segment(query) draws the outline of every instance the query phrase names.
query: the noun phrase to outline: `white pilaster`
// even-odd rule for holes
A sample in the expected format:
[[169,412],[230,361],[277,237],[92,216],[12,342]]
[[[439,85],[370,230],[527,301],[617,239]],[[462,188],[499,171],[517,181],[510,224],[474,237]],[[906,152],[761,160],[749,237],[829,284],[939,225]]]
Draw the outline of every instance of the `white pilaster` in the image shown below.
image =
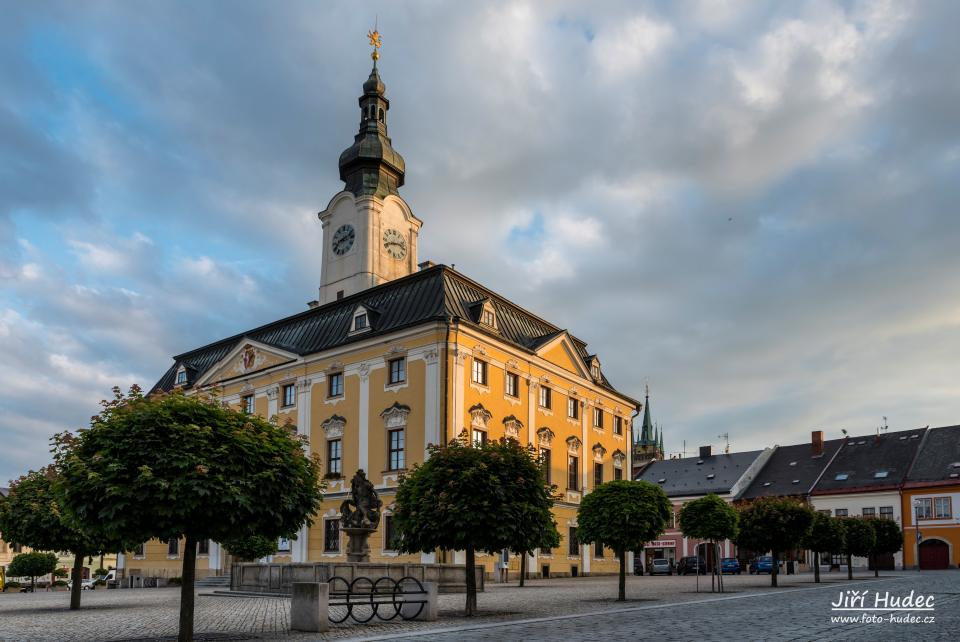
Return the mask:
[[220,571],[221,561],[220,557],[221,547],[217,542],[211,540],[209,543],[208,568],[218,574]]
[[427,446],[431,444],[437,445],[441,444],[440,404],[439,351],[439,347],[431,349],[424,356],[426,366],[424,404],[424,419],[425,423],[424,436],[424,461],[428,456]]
[[588,420],[587,416],[589,413],[587,405],[583,404],[581,408],[581,430],[582,434],[581,438],[582,446],[581,444],[580,462],[582,475],[581,488],[582,495],[588,494],[589,466],[588,455],[591,451],[587,441],[588,437]]
[[297,563],[309,561],[307,552],[308,548],[308,529],[305,524],[298,530],[297,539],[291,542],[291,550],[292,562]]
[[627,573],[629,574],[633,573],[634,566],[635,562],[635,555],[634,551],[627,551],[626,556],[626,561]]
[[581,547],[581,558],[582,562],[581,573],[585,575],[590,574],[591,550],[591,544],[582,544]]
[[266,392],[268,400],[267,420],[273,420],[278,414],[278,407],[279,387],[274,385],[268,388]]
[[528,378],[526,381],[528,385],[528,430],[530,443],[537,444],[535,433],[537,429],[536,424],[536,416],[535,414],[538,401],[536,398],[537,393],[537,389],[539,385]]
[[451,425],[453,432],[451,437],[455,439],[465,427],[464,424],[465,411],[464,406],[465,394],[464,361],[465,356],[462,350],[454,346],[454,370],[453,377],[454,387],[453,420]]
[[421,564],[436,564],[436,555],[435,551],[430,553],[421,553]]
[[118,553],[117,558],[117,571],[125,569],[125,557],[124,553]]
[[311,438],[311,417],[312,391],[313,383],[310,378],[301,377],[297,383],[299,395],[297,410],[297,424],[298,434],[306,437],[309,441]]
[[364,470],[369,476],[368,465],[369,431],[369,366],[364,362],[360,367],[359,419],[358,433],[359,453],[358,468]]

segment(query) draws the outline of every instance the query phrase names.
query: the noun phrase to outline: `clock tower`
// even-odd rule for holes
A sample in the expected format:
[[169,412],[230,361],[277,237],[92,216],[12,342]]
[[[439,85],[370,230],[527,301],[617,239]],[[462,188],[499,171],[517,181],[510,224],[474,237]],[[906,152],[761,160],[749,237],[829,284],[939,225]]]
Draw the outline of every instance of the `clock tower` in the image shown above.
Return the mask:
[[417,236],[422,223],[397,191],[404,184],[405,164],[401,155],[394,150],[387,134],[387,116],[389,105],[377,66],[379,42],[379,33],[371,32],[370,39],[374,46],[372,71],[363,86],[363,94],[359,99],[361,116],[359,130],[352,145],[339,156],[340,177],[346,188],[334,196],[319,216],[323,229],[322,269],[319,301],[320,305],[412,273],[417,269]]

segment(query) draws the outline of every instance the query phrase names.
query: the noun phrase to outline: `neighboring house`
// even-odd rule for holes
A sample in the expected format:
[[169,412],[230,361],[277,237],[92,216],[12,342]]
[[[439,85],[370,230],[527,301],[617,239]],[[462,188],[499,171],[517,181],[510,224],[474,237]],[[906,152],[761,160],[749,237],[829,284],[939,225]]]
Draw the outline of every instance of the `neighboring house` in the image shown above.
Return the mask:
[[912,466],[903,484],[902,505],[904,536],[904,568],[926,569],[960,568],[960,425],[927,430]]
[[[231,406],[282,423],[291,422],[321,460],[328,484],[321,510],[274,561],[342,561],[346,559],[339,509],[357,469],[363,469],[383,499],[384,511],[379,530],[370,537],[371,562],[465,562],[463,552],[400,554],[395,549],[391,508],[400,476],[426,458],[428,445],[446,443],[463,435],[477,442],[509,437],[535,445],[561,495],[553,511],[563,540],[559,548],[534,555],[528,566],[534,573],[555,575],[617,572],[618,565],[611,551],[577,542],[576,511],[582,497],[602,482],[630,478],[631,423],[643,404],[618,391],[604,375],[599,358],[580,339],[446,266],[417,261],[417,242],[422,223],[397,191],[404,183],[405,164],[387,136],[388,101],[376,67],[362,87],[360,132],[340,158],[340,175],[346,188],[334,195],[320,217],[323,247],[319,297],[307,310],[179,355],[151,392],[214,390]],[[120,560],[128,575],[180,575],[183,541],[149,542]],[[197,577],[228,572],[232,559],[214,542],[202,542],[197,568]],[[478,562],[492,575],[496,556],[478,554]],[[518,559],[512,556],[511,571],[518,569]]]
[[[709,560],[711,556],[701,541],[686,537],[679,528],[678,517],[680,510],[685,503],[712,493],[731,503],[748,488],[773,452],[773,449],[714,455],[710,446],[700,447],[700,457],[694,457],[654,461],[641,471],[637,479],[660,485],[673,504],[673,516],[665,533],[656,540],[647,544],[644,553],[644,567],[648,568],[651,559],[667,559],[673,563],[681,557],[699,554]],[[721,557],[735,556],[734,544],[728,540],[721,543]]]
[[[747,503],[762,497],[789,497],[809,502],[810,493],[842,446],[844,439],[824,440],[823,431],[812,431],[810,443],[785,446],[776,446],[766,463],[751,483],[738,499],[738,503]],[[802,567],[808,567],[812,560],[802,552],[787,552],[785,559],[795,559],[800,562]],[[824,563],[830,564],[830,555],[826,554]]]
[[[890,518],[903,525],[900,490],[913,463],[926,428],[912,430],[888,432],[864,436],[846,438],[843,445],[811,492],[811,504],[815,510],[842,517],[848,516],[881,517]],[[881,568],[903,567],[903,553],[898,553],[878,562]],[[853,567],[869,567],[869,560],[865,557],[853,557]],[[835,555],[832,560],[835,565],[846,566],[846,559],[840,555]]]

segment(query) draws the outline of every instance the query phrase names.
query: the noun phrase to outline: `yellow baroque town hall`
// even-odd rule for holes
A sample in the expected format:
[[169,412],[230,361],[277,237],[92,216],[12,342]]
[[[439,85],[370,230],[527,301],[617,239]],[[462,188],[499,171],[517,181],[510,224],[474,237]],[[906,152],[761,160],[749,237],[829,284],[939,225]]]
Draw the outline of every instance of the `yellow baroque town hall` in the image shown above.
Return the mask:
[[[328,487],[320,514],[291,541],[282,541],[272,562],[345,561],[345,536],[341,533],[338,510],[356,469],[365,470],[386,506],[379,530],[370,538],[371,562],[464,562],[461,552],[403,555],[393,550],[390,508],[400,475],[425,459],[428,445],[446,443],[467,431],[474,441],[511,437],[537,446],[561,497],[554,512],[562,539],[558,549],[538,551],[527,566],[533,574],[564,575],[617,572],[614,552],[576,541],[576,510],[583,495],[604,481],[630,478],[632,417],[640,412],[641,403],[617,391],[604,376],[600,361],[574,334],[535,315],[449,267],[417,262],[417,240],[422,223],[397,191],[404,183],[405,164],[386,133],[389,102],[375,62],[359,101],[362,122],[353,144],[339,156],[340,177],[346,184],[319,215],[324,235],[320,295],[305,311],[179,355],[152,391],[217,389],[229,405],[295,425],[322,461]],[[118,561],[126,575],[179,576],[183,541],[149,542]],[[197,576],[229,574],[231,559],[215,541],[200,543]],[[491,575],[499,556],[481,555],[477,559]],[[518,572],[519,560],[511,559],[511,571]]]

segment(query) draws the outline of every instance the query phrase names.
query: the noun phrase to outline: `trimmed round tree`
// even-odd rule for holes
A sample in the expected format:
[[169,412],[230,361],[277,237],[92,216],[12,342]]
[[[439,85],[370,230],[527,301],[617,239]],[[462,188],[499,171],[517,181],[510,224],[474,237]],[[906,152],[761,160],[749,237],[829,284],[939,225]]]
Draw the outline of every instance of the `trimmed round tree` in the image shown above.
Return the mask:
[[838,552],[843,550],[844,542],[844,529],[839,519],[826,513],[814,512],[810,528],[801,541],[801,546],[813,552],[814,561],[815,583],[820,583],[820,554],[826,552]]
[[847,556],[848,574],[848,579],[853,580],[852,560],[853,556],[867,557],[871,555],[876,542],[876,537],[873,527],[867,522],[871,521],[860,518],[853,518],[847,517],[839,520],[844,529],[844,542],[843,553]]
[[769,550],[772,557],[771,586],[778,587],[778,571],[780,554],[799,547],[813,519],[813,512],[806,504],[792,499],[769,497],[762,497],[741,509],[739,524],[740,531],[736,539],[738,546],[762,553]]
[[874,531],[875,537],[875,542],[871,552],[875,573],[875,577],[879,577],[879,555],[895,554],[900,551],[903,547],[904,542],[902,530],[898,524],[893,520],[884,518],[864,520],[870,524]]
[[738,513],[735,508],[715,494],[712,493],[687,503],[682,507],[679,516],[681,530],[685,536],[708,541],[712,544],[714,555],[714,561],[711,588],[714,591],[714,579],[719,587],[720,592],[723,592],[723,578],[720,566],[718,542],[736,537],[738,530]]
[[108,542],[102,539],[98,541],[90,529],[81,529],[81,523],[71,519],[61,507],[58,485],[62,484],[62,479],[52,465],[38,471],[32,471],[11,483],[8,497],[0,500],[0,531],[6,541],[41,551],[68,551],[74,554],[70,606],[71,610],[79,609],[81,600],[83,558],[111,551],[119,551],[125,548],[121,541]]
[[582,498],[577,515],[577,539],[584,544],[600,542],[614,550],[619,557],[620,563],[619,574],[618,601],[625,601],[626,555],[627,551],[639,549],[662,533],[670,516],[672,505],[664,492],[659,486],[643,481],[618,480],[602,484]]
[[277,552],[277,539],[265,537],[260,535],[252,535],[248,536],[231,538],[220,542],[228,553],[242,560],[254,561],[267,556],[272,555]]
[[466,595],[465,614],[472,617],[477,611],[477,596],[475,572],[477,550],[494,554],[506,549],[522,551],[541,545],[545,534],[554,526],[551,510],[553,504],[552,487],[547,484],[535,450],[531,446],[523,447],[513,440],[501,440],[476,446],[456,440],[447,445],[430,447],[428,459],[402,478],[396,494],[393,522],[398,533],[397,548],[404,552],[433,552],[437,549],[466,551]]
[[51,573],[57,568],[58,562],[58,558],[54,553],[34,552],[17,554],[7,567],[7,575],[17,577],[30,577],[31,581],[31,590],[35,591],[35,577],[45,575]]
[[195,564],[199,540],[222,541],[254,534],[269,538],[290,537],[318,510],[323,496],[319,462],[305,453],[306,443],[289,430],[252,415],[230,409],[211,397],[178,393],[143,397],[136,387],[126,396],[114,388],[115,396],[91,422],[91,427],[76,434],[64,433],[56,437],[55,461],[64,479],[64,506],[83,524],[99,524],[106,536],[131,541],[184,538],[179,641],[190,642],[193,632]]

